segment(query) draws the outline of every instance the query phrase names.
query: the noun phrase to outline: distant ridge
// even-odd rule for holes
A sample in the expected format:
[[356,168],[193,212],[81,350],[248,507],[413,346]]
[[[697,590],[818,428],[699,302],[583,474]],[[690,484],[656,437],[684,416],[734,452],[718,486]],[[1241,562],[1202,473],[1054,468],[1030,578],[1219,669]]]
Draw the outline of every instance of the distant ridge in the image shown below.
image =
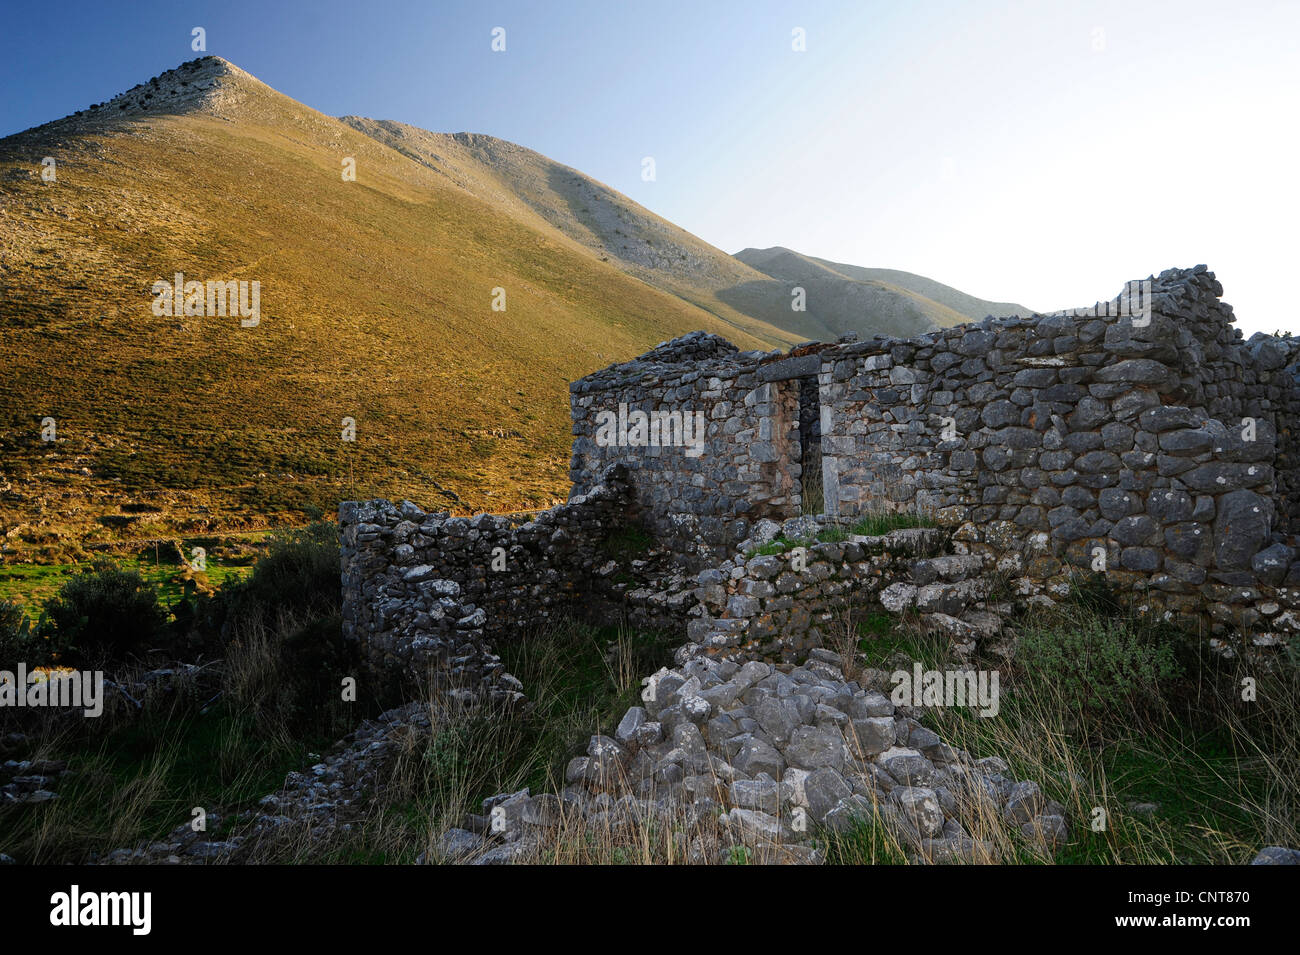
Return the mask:
[[[783,247],[765,249],[748,248],[736,253],[736,258],[763,273],[789,282],[820,283],[824,293],[850,300],[875,301],[882,321],[887,314],[893,314],[896,321],[929,321],[933,326],[950,326],[991,316],[1029,315],[1032,310],[1015,303],[983,300],[928,278],[899,270],[868,268],[840,263],[805,255]],[[841,287],[845,281],[870,286],[872,290]],[[887,303],[890,296],[896,297],[892,307]]]

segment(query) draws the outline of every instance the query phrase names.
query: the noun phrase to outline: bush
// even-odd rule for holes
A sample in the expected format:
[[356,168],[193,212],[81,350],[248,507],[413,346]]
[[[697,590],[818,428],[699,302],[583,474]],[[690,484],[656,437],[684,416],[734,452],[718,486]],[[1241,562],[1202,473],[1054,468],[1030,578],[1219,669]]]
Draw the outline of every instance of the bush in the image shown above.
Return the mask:
[[241,624],[252,626],[272,622],[272,614],[287,613],[299,617],[329,617],[341,609],[341,567],[337,525],[326,522],[316,522],[304,528],[279,531],[272,534],[267,552],[256,562],[247,578],[223,587],[215,602],[218,622],[224,626],[229,637],[231,624]]
[[1165,698],[1183,673],[1172,644],[1156,642],[1154,635],[1124,619],[1086,612],[1069,615],[1056,622],[1029,627],[1021,635],[1016,659],[1032,683],[1053,688],[1067,705],[1096,714],[1128,714],[1149,711]]
[[282,672],[288,675],[283,689],[290,706],[290,718],[293,725],[309,725],[332,708],[340,708],[343,677],[359,678],[360,661],[357,649],[343,638],[341,616],[316,619],[289,635],[281,645]]
[[59,663],[106,657],[120,659],[142,649],[158,632],[166,620],[165,612],[159,603],[157,591],[136,572],[123,570],[111,562],[100,559],[66,581],[55,596],[47,603],[40,624],[41,635],[47,637]]
[[29,621],[21,606],[11,600],[0,600],[0,670],[13,671],[19,661],[35,664],[43,662],[29,659],[30,655],[37,648],[33,646],[33,632]]

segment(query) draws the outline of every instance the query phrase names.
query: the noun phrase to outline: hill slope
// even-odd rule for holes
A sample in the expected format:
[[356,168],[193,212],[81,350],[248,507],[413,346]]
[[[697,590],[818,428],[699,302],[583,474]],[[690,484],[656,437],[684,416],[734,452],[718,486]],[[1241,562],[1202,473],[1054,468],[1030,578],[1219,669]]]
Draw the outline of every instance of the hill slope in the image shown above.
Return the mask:
[[897,270],[864,268],[806,256],[781,246],[767,249],[748,248],[736,253],[736,258],[766,275],[807,288],[810,311],[815,298],[829,300],[828,314],[834,316],[868,314],[890,334],[915,334],[906,330],[913,324],[922,324],[929,328],[950,326],[994,315],[1030,314],[1032,310],[1016,304],[986,301],[922,276]]
[[[969,320],[967,304],[981,301],[922,277],[897,272],[898,280],[850,275],[846,270],[781,249],[746,251],[732,257],[596,180],[532,150],[487,135],[435,133],[399,122],[350,116],[342,121],[446,177],[452,183],[534,225],[548,225],[590,252],[642,280],[702,308],[735,327],[786,345],[811,339],[832,339],[851,331],[866,337],[876,333],[906,336]],[[806,289],[806,312],[792,310],[792,294],[796,286]],[[932,297],[921,286],[944,296]]]
[[[485,135],[432,133],[396,122],[326,116],[281,94],[221,58],[204,56],[77,114],[0,140],[0,438],[0,557],[45,549],[47,557],[66,551],[68,542],[253,528],[362,496],[407,497],[461,511],[518,509],[546,505],[567,493],[568,382],[691,329],[711,330],[748,349],[856,333],[907,335],[962,320],[969,296],[905,272],[887,280],[780,249],[731,257],[595,180],[532,151]],[[260,322],[250,328],[231,315],[156,314],[153,287],[179,273],[196,282],[259,282]],[[807,312],[790,309],[795,285],[807,291]],[[341,441],[345,418],[355,420],[356,441]],[[56,163],[52,182],[40,175],[47,156]],[[342,174],[346,160],[356,163],[352,182]]]
[[[53,548],[108,519],[102,537],[237,527],[362,495],[408,496],[429,505],[498,510],[544,505],[567,492],[568,381],[691,329],[708,328],[746,347],[763,347],[774,337],[755,338],[597,258],[539,221],[532,224],[354,129],[282,95],[219,58],[207,57],[167,73],[97,108],[0,140],[0,444],[0,530],[10,551]],[[155,316],[152,285],[179,272],[188,279],[260,281],[261,323],[245,329],[235,317]],[[55,158],[57,181],[41,181],[42,158]],[[356,158],[356,182],[342,181],[343,157]],[[356,442],[341,442],[343,418],[356,420]],[[41,441],[41,420],[55,420],[57,441]],[[506,311],[492,310],[495,288],[505,289]]]
[[[343,116],[346,123],[446,177],[448,181],[538,227],[547,226],[601,259],[637,278],[701,308],[727,323],[779,344],[792,344],[804,336],[788,325],[788,297],[781,303],[777,283],[607,186],[574,169],[527,148],[486,135],[468,133],[440,134],[390,120],[381,121]],[[767,288],[754,307],[739,307],[719,296],[720,291],[756,283]]]
[[978,321],[990,315],[997,317],[1033,314],[1034,310],[1016,303],[984,300],[920,275],[899,270],[864,267],[832,262],[814,257],[806,257],[848,278],[858,281],[879,281],[919,295],[959,313],[968,319]]

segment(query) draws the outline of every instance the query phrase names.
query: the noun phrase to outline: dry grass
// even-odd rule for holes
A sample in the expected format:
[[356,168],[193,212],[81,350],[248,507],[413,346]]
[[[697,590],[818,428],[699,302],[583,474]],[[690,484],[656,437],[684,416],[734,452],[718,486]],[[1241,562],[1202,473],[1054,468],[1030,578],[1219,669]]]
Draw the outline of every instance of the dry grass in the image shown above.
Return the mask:
[[[0,379],[0,528],[17,530],[6,542],[16,556],[59,541],[91,542],[146,534],[250,529],[363,496],[405,497],[465,512],[545,507],[565,494],[569,452],[568,381],[698,327],[726,334],[745,348],[765,345],[684,301],[632,278],[544,225],[461,190],[440,174],[340,123],[267,90],[251,94],[236,122],[200,113],[91,121],[75,129],[48,127],[0,140],[0,204],[7,210],[0,236],[0,361],[8,373]],[[190,278],[260,280],[262,317],[256,329],[225,318],[154,317],[151,283],[180,271]],[[126,500],[158,507],[125,532],[96,522]],[[58,159],[58,183],[41,183],[33,156]],[[39,440],[40,420],[48,414],[58,422],[57,442]],[[357,157],[358,182],[341,182],[341,156]],[[340,441],[343,417],[356,419],[357,442]],[[495,287],[506,289],[506,312],[490,308]]]

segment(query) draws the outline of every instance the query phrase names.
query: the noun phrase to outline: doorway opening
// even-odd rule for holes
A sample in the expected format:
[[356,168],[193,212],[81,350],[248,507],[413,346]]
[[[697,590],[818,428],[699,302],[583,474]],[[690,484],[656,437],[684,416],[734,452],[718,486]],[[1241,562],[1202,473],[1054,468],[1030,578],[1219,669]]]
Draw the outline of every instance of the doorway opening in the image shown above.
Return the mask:
[[800,483],[800,516],[814,516],[823,514],[825,510],[822,469],[821,416],[818,376],[809,376],[798,379],[799,387]]

